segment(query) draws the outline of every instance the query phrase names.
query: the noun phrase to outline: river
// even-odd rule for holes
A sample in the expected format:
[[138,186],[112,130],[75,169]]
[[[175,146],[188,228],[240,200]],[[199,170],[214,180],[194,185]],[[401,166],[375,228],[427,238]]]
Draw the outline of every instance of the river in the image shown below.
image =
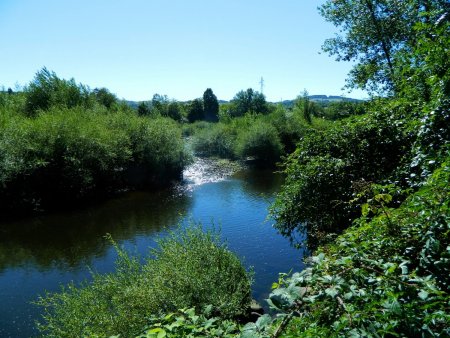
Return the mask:
[[73,281],[77,283],[90,278],[90,270],[101,272],[113,272],[116,253],[104,237],[107,232],[121,245],[144,256],[154,244],[155,237],[180,224],[185,224],[191,220],[202,222],[204,226],[220,227],[222,237],[228,244],[229,248],[239,256],[247,267],[253,267],[254,273],[253,297],[263,304],[269,293],[272,282],[277,281],[278,273],[302,269],[302,252],[291,247],[289,241],[276,233],[267,217],[269,206],[280,187],[282,177],[267,170],[241,169],[235,172],[217,169],[214,161],[198,159],[193,165],[185,170],[183,182],[166,189],[155,192],[131,192],[91,207],[67,212],[56,213],[0,224],[0,337],[25,337],[36,336],[35,322],[40,316],[40,309],[30,303],[46,291],[58,291],[61,285]]

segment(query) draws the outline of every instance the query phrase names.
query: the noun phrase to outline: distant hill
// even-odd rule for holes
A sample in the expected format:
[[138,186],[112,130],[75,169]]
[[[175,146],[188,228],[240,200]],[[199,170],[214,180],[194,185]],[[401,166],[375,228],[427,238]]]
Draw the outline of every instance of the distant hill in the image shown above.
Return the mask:
[[137,101],[123,100],[123,102],[124,102],[129,106],[134,109],[137,109],[139,104],[142,101]]
[[330,101],[328,102],[337,101],[342,101],[357,102],[362,101],[362,100],[351,98],[341,96],[337,96],[317,95],[310,95],[309,98],[313,101]]
[[[309,98],[311,101],[316,102],[320,104],[326,105],[333,102],[339,102],[343,101],[350,102],[360,102],[364,100],[362,100],[351,98],[340,96],[335,96],[329,95],[331,96],[323,95],[310,95]],[[293,107],[295,100],[283,100],[281,103],[286,107],[291,108],[289,107]]]

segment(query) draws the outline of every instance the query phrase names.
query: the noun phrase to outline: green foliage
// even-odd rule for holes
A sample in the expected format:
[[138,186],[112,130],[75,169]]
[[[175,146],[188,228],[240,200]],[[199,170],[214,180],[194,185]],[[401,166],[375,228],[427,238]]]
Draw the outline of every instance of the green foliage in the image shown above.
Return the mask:
[[[403,58],[402,63],[408,62],[413,67],[422,68],[422,61],[410,52],[421,45],[421,40],[417,35],[416,26],[437,22],[438,18],[448,9],[446,1],[435,0],[429,1],[409,0],[405,1],[387,0],[328,0],[319,10],[325,19],[341,29],[340,34],[333,38],[326,40],[323,49],[331,55],[336,55],[337,59],[347,61],[353,60],[357,62],[349,75],[348,86],[368,89],[373,92],[399,92],[398,82],[408,79],[400,71],[399,65],[396,61],[399,57]],[[421,53],[422,57],[432,50],[426,46],[427,53]],[[445,57],[444,64],[448,64],[448,57]],[[428,40],[435,40],[429,35]],[[442,53],[438,58],[443,57]]]
[[114,94],[110,93],[108,89],[104,88],[97,89],[97,88],[93,90],[93,94],[98,103],[102,104],[104,106],[108,109],[112,109],[113,105],[117,103],[117,99]]
[[[203,232],[200,225],[192,225],[185,230],[179,229],[157,240],[158,247],[150,251],[150,257],[142,266],[137,257],[131,257],[117,247],[118,255],[115,272],[103,275],[94,273],[92,282],[83,284],[78,287],[72,284],[62,288],[61,292],[44,295],[36,303],[44,308],[44,316],[38,327],[43,334],[49,336],[77,337],[98,335],[103,336],[118,334],[127,337],[137,336],[148,323],[150,317],[150,327],[161,320],[160,314],[173,312],[181,308],[194,308],[199,312],[209,305],[210,316],[225,319],[230,319],[245,314],[250,303],[250,291],[251,278],[237,257],[220,242],[218,234],[211,231]],[[193,310],[187,310],[183,316],[186,321],[197,320],[207,326],[209,321],[191,316]],[[175,326],[178,319],[162,318],[163,324]],[[234,327],[224,323],[216,326],[217,330]]]
[[176,121],[181,121],[183,117],[182,112],[182,107],[178,102],[174,100],[170,100],[166,95],[154,94],[151,103],[150,108],[145,102],[141,102],[138,107],[138,115],[145,115],[155,117],[161,116],[164,117],[168,117]]
[[203,97],[204,113],[206,122],[207,121],[214,122],[218,122],[219,104],[216,96],[210,88],[209,88],[204,92]]
[[300,109],[303,119],[309,124],[313,123],[312,122],[312,116],[317,116],[318,114],[318,107],[314,102],[310,101],[308,92],[305,90],[302,96],[299,96],[295,101],[295,106],[299,111]]
[[137,108],[137,111],[138,115],[143,116],[150,116],[152,113],[151,108],[150,108],[148,103],[143,101],[141,102],[140,102]]
[[190,123],[200,120],[203,120],[205,115],[203,107],[203,103],[202,99],[195,99],[189,103],[187,109],[187,118]]
[[330,120],[337,120],[341,119],[355,115],[363,115],[366,111],[366,103],[364,102],[338,101],[340,102],[332,102],[325,107],[323,115],[326,118]]
[[447,155],[450,148],[450,129],[448,128],[450,121],[450,99],[437,100],[437,103],[433,110],[423,116],[417,130],[417,137],[414,143],[412,151],[414,156],[403,174],[406,178],[405,179],[410,187],[416,188],[422,184],[428,176],[432,174],[435,169],[439,167],[443,160]]
[[100,107],[89,109],[78,107],[69,109],[55,107],[32,118],[27,118],[8,109],[0,111],[0,194],[1,208],[3,212],[51,208],[57,206],[62,206],[91,196],[113,192],[118,189],[167,182],[171,179],[179,176],[187,159],[182,141],[180,127],[166,119],[150,120],[138,117],[130,112],[121,110],[111,113]]
[[[409,49],[398,54],[395,61],[398,69],[397,87],[400,95],[411,100],[417,100],[428,102],[435,100],[441,100],[450,97],[450,62],[448,57],[448,53],[450,46],[450,41],[449,37],[450,31],[449,8],[446,13],[441,10],[435,10],[423,15],[425,20],[415,23],[413,30],[415,35],[416,43]],[[433,0],[432,7],[438,7]]]
[[164,308],[175,310],[180,307],[212,305],[214,314],[229,318],[245,314],[250,302],[250,277],[236,256],[227,249],[225,245],[221,244],[218,235],[210,231],[203,233],[198,225],[188,229],[184,232],[172,233],[168,240],[163,239],[158,242],[160,249],[152,250],[153,264],[149,264],[144,267],[144,272],[149,276],[154,276],[150,282],[159,288],[163,294]]
[[219,123],[210,125],[202,124],[195,125],[195,128],[189,128],[188,134],[193,136],[193,151],[202,156],[216,156],[224,158],[246,159],[250,157],[264,162],[268,165],[274,165],[282,155],[292,152],[296,144],[307,130],[322,130],[328,128],[328,121],[312,116],[310,124],[303,119],[301,112],[296,109],[292,112],[287,110],[281,106],[277,106],[268,115],[252,114],[247,114],[241,117],[222,117]]
[[167,107],[167,117],[169,117],[176,121],[181,121],[182,119],[182,114],[181,107],[179,103],[175,101],[173,101],[169,103]]
[[70,108],[78,106],[90,106],[90,98],[88,89],[82,85],[77,85],[73,79],[69,80],[69,81],[58,78],[55,73],[44,68],[37,73],[34,79],[26,89],[26,101],[24,109],[28,116],[35,116],[39,110],[46,110],[53,106]]
[[118,119],[117,126],[126,129],[130,138],[133,162],[128,164],[126,175],[126,179],[131,185],[146,186],[151,185],[166,184],[172,179],[180,177],[184,167],[190,160],[189,155],[186,153],[179,125],[170,119],[164,118],[157,118],[150,120],[142,118],[132,118],[124,125],[123,120]]
[[359,202],[350,203],[361,187],[370,182],[379,182],[389,177],[396,169],[405,154],[411,146],[411,142],[402,126],[393,124],[386,112],[336,123],[330,128],[320,131],[310,131],[303,137],[296,150],[287,159],[285,171],[287,176],[286,182],[271,211],[277,222],[276,226],[282,234],[293,237],[298,230],[308,235],[308,244],[313,246],[346,228],[360,213]]
[[245,91],[241,91],[237,93],[231,102],[231,105],[229,113],[231,117],[238,117],[243,116],[247,113],[263,114],[267,114],[269,111],[269,107],[267,103],[263,94],[258,92],[252,91],[254,90],[250,88]]
[[314,120],[314,126],[308,124],[303,120],[301,112],[296,110],[290,111],[280,105],[275,108],[273,112],[263,117],[263,121],[275,127],[277,131],[281,143],[282,143],[285,154],[290,154],[295,150],[297,143],[302,137],[307,130],[317,127],[316,120]]
[[276,128],[269,124],[261,121],[255,121],[246,131],[241,133],[237,139],[236,150],[237,154],[242,158],[252,157],[258,160],[271,164],[278,161],[282,152],[282,145],[279,139]]
[[157,93],[153,95],[151,103],[152,114],[154,115],[167,116],[168,114],[167,110],[168,108],[169,100],[167,96],[168,95],[161,95]]
[[236,131],[231,126],[221,123],[210,125],[206,128],[198,130],[194,137],[192,145],[194,152],[201,156],[215,156],[223,158],[228,158],[232,159],[236,157],[234,148],[235,148]]
[[448,197],[450,193],[450,159],[448,156],[441,167],[437,169],[424,186],[410,197],[397,209],[386,208],[384,212],[372,219],[361,218],[332,244],[321,248],[310,259],[308,268],[287,278],[283,278],[269,297],[269,305],[282,314],[270,324],[285,337],[374,336],[431,336],[442,337],[450,335],[448,324],[450,316],[447,310],[450,299],[448,288],[450,281],[450,209]]
[[[325,49],[343,59],[353,59],[364,53],[352,74],[351,84],[378,90],[387,89],[400,96],[395,98],[374,100],[365,105],[366,115],[338,122],[325,133],[307,133],[299,143],[297,149],[289,158],[286,165],[287,182],[273,207],[279,231],[291,237],[297,229],[304,232],[311,247],[353,224],[332,242],[318,248],[310,259],[308,268],[274,284],[276,289],[270,296],[269,304],[282,315],[267,326],[274,331],[272,337],[384,336],[433,337],[450,336],[449,327],[450,239],[449,184],[450,180],[449,85],[448,47],[450,28],[444,1],[343,1],[327,1],[321,13],[338,26],[342,25],[346,38],[338,37],[326,42]],[[372,50],[363,46],[370,41]]]
[[211,317],[212,306],[207,306],[203,312],[197,315],[194,308],[184,309],[164,315],[150,317],[148,327],[143,334],[138,336],[138,338],[155,338],[166,337],[170,338],[185,337],[191,338],[196,337],[214,337],[229,338],[236,337],[239,333],[238,325],[234,322],[229,320],[223,320],[217,317]]

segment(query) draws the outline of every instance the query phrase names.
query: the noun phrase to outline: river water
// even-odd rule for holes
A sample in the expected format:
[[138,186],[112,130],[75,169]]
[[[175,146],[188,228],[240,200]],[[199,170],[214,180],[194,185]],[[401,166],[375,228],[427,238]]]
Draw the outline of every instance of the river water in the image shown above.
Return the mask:
[[277,280],[278,273],[302,269],[302,252],[291,247],[289,241],[276,233],[267,217],[267,209],[280,187],[282,177],[269,171],[241,169],[234,173],[230,170],[218,170],[215,162],[199,159],[185,171],[183,182],[170,188],[154,192],[131,192],[93,207],[62,213],[57,213],[6,223],[0,224],[0,337],[28,337],[37,335],[34,321],[40,317],[40,309],[30,303],[46,291],[58,291],[61,285],[73,281],[77,283],[90,278],[90,270],[101,272],[113,272],[116,253],[104,237],[107,232],[121,245],[144,256],[154,244],[155,237],[180,224],[186,224],[191,220],[202,222],[204,226],[220,227],[222,237],[228,244],[229,248],[239,256],[247,267],[253,267],[254,273],[253,297],[263,304],[270,290],[271,284]]

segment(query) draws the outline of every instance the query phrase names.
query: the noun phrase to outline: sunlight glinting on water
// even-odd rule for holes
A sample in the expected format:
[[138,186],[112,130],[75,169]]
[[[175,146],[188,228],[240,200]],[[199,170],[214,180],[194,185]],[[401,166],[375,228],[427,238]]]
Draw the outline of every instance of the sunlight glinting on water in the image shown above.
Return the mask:
[[234,169],[230,167],[218,165],[216,161],[209,159],[200,158],[196,158],[194,163],[188,166],[183,172],[183,180],[188,190],[192,190],[193,187],[207,183],[212,183],[222,181],[234,173]]

